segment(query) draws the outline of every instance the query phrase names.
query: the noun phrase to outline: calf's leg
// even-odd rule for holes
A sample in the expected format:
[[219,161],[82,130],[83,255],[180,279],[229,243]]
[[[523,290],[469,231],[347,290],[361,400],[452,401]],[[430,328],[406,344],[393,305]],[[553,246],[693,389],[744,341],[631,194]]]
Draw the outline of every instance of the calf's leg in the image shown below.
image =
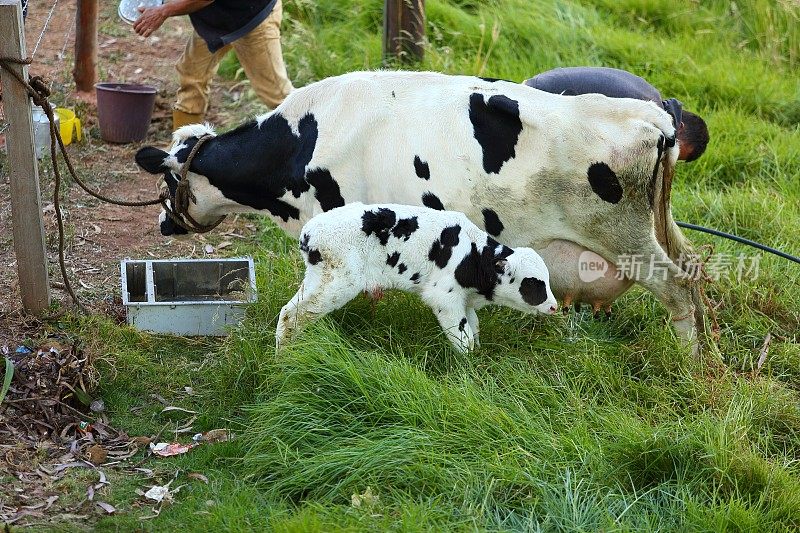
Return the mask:
[[475,348],[480,346],[479,337],[479,327],[477,314],[475,309],[469,306],[466,310],[466,317],[469,325],[473,332]]
[[276,349],[280,349],[291,337],[302,329],[307,323],[327,314],[341,307],[354,298],[361,290],[353,280],[344,272],[318,271],[308,267],[306,276],[294,297],[281,309],[276,330]]

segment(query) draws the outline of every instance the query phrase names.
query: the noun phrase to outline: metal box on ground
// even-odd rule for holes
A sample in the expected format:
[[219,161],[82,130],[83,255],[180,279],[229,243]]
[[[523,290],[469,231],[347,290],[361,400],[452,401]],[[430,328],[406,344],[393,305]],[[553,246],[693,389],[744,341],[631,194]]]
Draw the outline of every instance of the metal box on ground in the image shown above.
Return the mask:
[[255,275],[252,257],[224,259],[122,260],[121,267],[122,299],[127,312],[127,323],[139,329],[152,332],[179,335],[225,335],[227,326],[239,323],[244,315],[246,304],[256,301]]

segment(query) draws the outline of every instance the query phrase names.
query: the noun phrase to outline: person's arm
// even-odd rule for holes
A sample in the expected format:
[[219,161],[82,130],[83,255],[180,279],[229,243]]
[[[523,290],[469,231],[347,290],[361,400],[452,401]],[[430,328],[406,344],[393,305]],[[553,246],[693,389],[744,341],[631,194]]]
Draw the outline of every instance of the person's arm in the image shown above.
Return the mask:
[[142,14],[134,24],[133,28],[136,33],[144,37],[148,37],[162,25],[167,18],[174,16],[186,15],[197,11],[211,4],[214,0],[174,0],[157,7],[147,8],[138,8]]

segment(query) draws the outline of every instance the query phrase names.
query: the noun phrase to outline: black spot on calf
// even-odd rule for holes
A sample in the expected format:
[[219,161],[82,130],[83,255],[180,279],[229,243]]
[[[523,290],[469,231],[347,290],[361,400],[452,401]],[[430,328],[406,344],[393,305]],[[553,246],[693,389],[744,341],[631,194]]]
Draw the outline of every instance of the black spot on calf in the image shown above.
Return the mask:
[[518,102],[503,95],[495,95],[484,101],[484,95],[474,92],[470,95],[469,108],[469,117],[474,129],[474,136],[480,145],[483,153],[483,168],[488,173],[498,173],[505,162],[515,157],[515,147],[522,129],[522,123],[520,119]]
[[389,266],[394,267],[396,266],[398,262],[400,257],[400,253],[396,251],[391,254],[387,256],[386,262]]
[[414,273],[410,278],[410,282],[411,280],[414,284],[418,284],[420,279],[420,275],[417,271],[417,273]]
[[598,162],[591,165],[587,171],[588,181],[593,191],[604,201],[615,204],[619,202],[622,198],[623,192],[622,187],[616,175],[606,163]]
[[345,202],[341,194],[339,185],[327,169],[315,169],[309,170],[306,174],[306,179],[307,183],[315,188],[315,196],[324,212],[338,207],[344,206]]
[[421,160],[419,156],[415,156],[414,161],[414,165],[417,176],[423,179],[428,180],[430,179],[430,171],[428,163]]
[[504,228],[504,226],[499,218],[498,214],[493,210],[485,207],[482,211],[484,219],[484,224],[487,232],[492,235],[496,237],[500,235]]
[[408,241],[410,237],[418,228],[418,217],[414,216],[409,218],[401,218],[397,223],[392,230],[392,234],[397,238],[402,238],[406,241]]
[[452,249],[459,243],[459,234],[462,228],[458,225],[446,227],[441,233],[439,238],[435,240],[429,252],[429,260],[433,261],[439,268],[443,268],[447,265],[452,254]]
[[458,327],[459,331],[464,332],[467,322],[467,321],[466,317],[463,317],[460,321]]
[[309,264],[315,265],[322,261],[322,257],[320,251],[316,249],[309,246],[309,242],[310,236],[306,233],[304,233],[301,238],[300,243],[300,250],[306,253]]
[[[494,239],[488,238],[485,246],[479,251],[476,244],[472,243],[471,251],[462,260],[455,270],[455,279],[462,287],[474,289],[488,300],[492,300],[495,288],[499,281],[499,276],[495,269],[495,262],[500,259],[505,259],[514,251],[505,246],[501,247]],[[500,252],[496,251],[500,247]]]
[[374,234],[384,246],[387,244],[390,231],[394,227],[396,220],[396,213],[390,209],[386,208],[380,208],[376,211],[366,211],[362,216],[362,231],[368,236]]
[[445,209],[441,201],[436,195],[429,191],[424,193],[422,197],[422,201],[423,205],[429,208],[437,210],[445,210]]
[[547,299],[546,286],[545,282],[536,278],[530,277],[522,280],[519,290],[522,296],[524,301],[530,305],[535,306],[541,304]]
[[401,274],[402,274],[407,270],[407,266],[403,263],[399,263],[397,269],[398,267],[398,273]]

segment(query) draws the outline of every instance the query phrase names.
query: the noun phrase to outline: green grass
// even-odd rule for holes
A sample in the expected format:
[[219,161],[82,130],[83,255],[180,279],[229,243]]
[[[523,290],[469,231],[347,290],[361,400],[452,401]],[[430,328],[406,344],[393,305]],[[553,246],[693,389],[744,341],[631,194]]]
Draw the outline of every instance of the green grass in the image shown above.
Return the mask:
[[[194,530],[371,531],[375,530],[708,531],[792,531],[800,524],[800,268],[783,260],[762,256],[757,276],[721,279],[707,291],[719,307],[721,365],[711,354],[697,361],[682,349],[667,324],[664,310],[648,293],[633,289],[616,304],[613,320],[596,322],[587,315],[542,319],[494,307],[480,311],[482,348],[469,356],[452,352],[428,309],[414,296],[392,293],[374,307],[361,297],[313,326],[283,353],[274,354],[274,319],[303,276],[295,242],[264,220],[261,233],[229,251],[256,257],[260,301],[249,309],[246,321],[225,340],[194,341],[143,335],[100,318],[66,318],[58,325],[100,357],[101,391],[113,423],[133,434],[155,433],[167,423],[151,393],[201,413],[195,428],[232,427],[239,437],[234,442],[199,448],[182,457],[149,462],[164,483],[178,470],[203,472],[211,483],[190,482],[156,520],[139,521],[149,511],[131,506],[143,478],[119,478],[101,495],[123,512],[97,521],[98,530]],[[707,119],[713,141],[699,162],[679,166],[673,195],[675,218],[733,232],[797,254],[800,250],[800,9],[791,1],[744,0],[740,2],[641,0],[582,2],[574,0],[428,0],[426,58],[419,68],[521,80],[558,65],[608,65],[633,70]],[[381,2],[299,0],[285,5],[284,49],[289,71],[297,86],[346,71],[381,67]],[[694,243],[712,243],[725,258],[754,251],[709,236],[689,234]],[[756,372],[760,346],[769,331],[775,336],[763,367]],[[378,500],[354,508],[350,498],[369,487]],[[230,76],[238,68],[232,57],[224,66]]]

